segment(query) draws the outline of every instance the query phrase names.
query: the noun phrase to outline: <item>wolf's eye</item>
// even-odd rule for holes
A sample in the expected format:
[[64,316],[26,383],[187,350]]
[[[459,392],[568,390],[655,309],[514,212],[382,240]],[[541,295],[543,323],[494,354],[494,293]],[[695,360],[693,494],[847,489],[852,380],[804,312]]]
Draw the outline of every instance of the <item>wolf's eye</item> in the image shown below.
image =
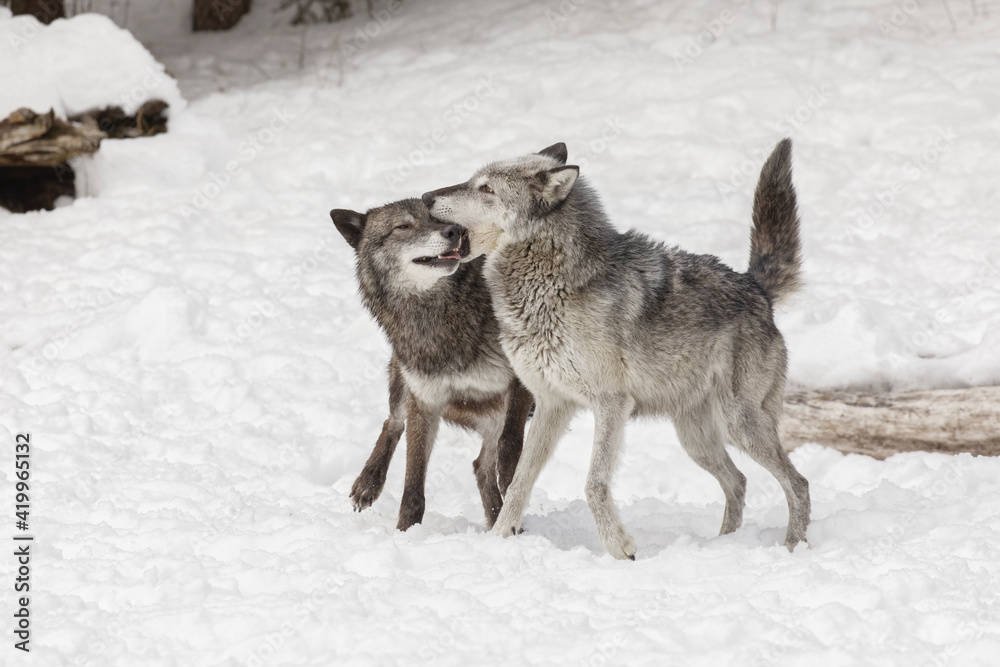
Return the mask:
[[483,192],[485,193],[492,194],[494,193],[493,189],[487,184],[483,184],[479,189]]
[[411,228],[411,224],[403,224],[395,227],[394,230],[407,230]]

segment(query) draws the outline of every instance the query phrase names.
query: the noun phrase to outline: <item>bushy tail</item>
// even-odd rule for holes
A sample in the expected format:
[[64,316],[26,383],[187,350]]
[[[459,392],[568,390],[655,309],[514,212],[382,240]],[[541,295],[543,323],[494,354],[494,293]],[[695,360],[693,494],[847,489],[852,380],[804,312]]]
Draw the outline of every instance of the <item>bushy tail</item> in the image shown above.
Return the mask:
[[800,287],[801,252],[796,197],[791,178],[791,140],[787,138],[780,141],[762,168],[754,199],[750,262],[748,272],[761,286],[772,305],[776,305]]

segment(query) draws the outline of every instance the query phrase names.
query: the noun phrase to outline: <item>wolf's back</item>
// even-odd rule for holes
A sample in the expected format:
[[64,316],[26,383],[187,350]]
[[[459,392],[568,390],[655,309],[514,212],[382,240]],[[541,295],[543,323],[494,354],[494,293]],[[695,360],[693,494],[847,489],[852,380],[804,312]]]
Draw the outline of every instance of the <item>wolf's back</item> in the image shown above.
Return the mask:
[[748,272],[761,286],[771,303],[775,305],[797,290],[801,284],[801,251],[796,196],[791,177],[791,140],[787,138],[779,142],[763,166],[754,199],[750,262]]

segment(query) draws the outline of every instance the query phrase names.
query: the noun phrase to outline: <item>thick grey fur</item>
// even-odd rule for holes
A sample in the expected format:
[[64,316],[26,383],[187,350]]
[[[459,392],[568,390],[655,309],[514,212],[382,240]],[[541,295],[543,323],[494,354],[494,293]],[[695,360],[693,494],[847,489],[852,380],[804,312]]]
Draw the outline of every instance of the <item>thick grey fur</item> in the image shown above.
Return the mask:
[[368,462],[351,489],[352,504],[359,511],[371,505],[382,491],[391,458],[405,427],[407,439],[406,481],[397,526],[401,531],[422,520],[425,507],[425,485],[427,465],[441,418],[480,433],[483,447],[473,466],[489,528],[493,526],[520,455],[525,423],[533,401],[514,376],[499,344],[499,328],[482,272],[483,260],[447,262],[445,266],[413,265],[413,257],[440,254],[455,248],[463,230],[432,219],[420,199],[401,200],[363,213],[341,209],[330,211],[335,225],[357,254],[357,276],[363,302],[387,336],[394,352],[389,365],[390,413]]
[[785,493],[790,513],[784,544],[791,550],[806,537],[810,513],[808,482],[792,465],[777,436],[786,374],[786,349],[771,309],[799,284],[800,255],[795,195],[791,180],[791,141],[781,141],[763,167],[754,205],[751,264],[747,273],[735,272],[712,255],[696,255],[657,242],[635,231],[620,233],[612,226],[596,193],[573,166],[565,166],[566,147],[559,143],[538,153],[485,165],[466,182],[422,196],[434,217],[468,227],[476,246],[476,234],[499,234],[497,245],[487,253],[486,276],[501,326],[500,341],[518,377],[536,398],[536,413],[495,531],[505,537],[517,531],[535,481],[574,414],[583,407],[594,410],[596,433],[585,494],[604,545],[617,558],[634,559],[636,544],[622,524],[610,491],[627,421],[636,416],[667,415],[673,419],[681,443],[695,462],[718,479],[727,501],[720,534],[734,532],[742,523],[746,481],[724,448],[727,441],[747,453],[776,477]]

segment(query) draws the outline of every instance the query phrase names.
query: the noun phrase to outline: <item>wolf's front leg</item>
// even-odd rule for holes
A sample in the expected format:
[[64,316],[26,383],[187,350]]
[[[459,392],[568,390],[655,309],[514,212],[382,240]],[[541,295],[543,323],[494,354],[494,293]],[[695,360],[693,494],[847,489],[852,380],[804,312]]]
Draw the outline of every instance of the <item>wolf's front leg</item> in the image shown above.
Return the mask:
[[350,496],[354,510],[359,511],[366,509],[377,499],[383,490],[388,468],[396,446],[405,429],[405,422],[401,419],[395,419],[391,416],[384,422],[382,431],[371,454],[362,471],[353,483]]
[[425,485],[427,465],[439,426],[442,410],[420,404],[415,398],[410,397],[406,428],[407,457],[404,490],[396,529],[405,531],[411,526],[422,521],[425,507]]
[[360,511],[370,506],[379,496],[383,490],[388,468],[398,442],[405,428],[405,419],[409,396],[409,391],[402,376],[397,359],[393,355],[389,365],[389,402],[390,414],[383,424],[383,428],[374,448],[361,473],[353,484],[350,496],[355,511]]
[[633,537],[625,530],[611,494],[611,482],[624,438],[625,428],[635,403],[628,395],[605,396],[595,407],[595,438],[586,487],[587,500],[595,520],[600,538],[610,554],[619,559],[635,559],[636,546]]
[[494,528],[495,533],[505,537],[516,534],[519,530],[522,516],[530,498],[531,491],[543,467],[550,457],[556,444],[565,432],[576,409],[571,403],[550,399],[543,400],[539,397],[536,406],[536,413],[530,428],[512,481],[504,499],[504,504]]

